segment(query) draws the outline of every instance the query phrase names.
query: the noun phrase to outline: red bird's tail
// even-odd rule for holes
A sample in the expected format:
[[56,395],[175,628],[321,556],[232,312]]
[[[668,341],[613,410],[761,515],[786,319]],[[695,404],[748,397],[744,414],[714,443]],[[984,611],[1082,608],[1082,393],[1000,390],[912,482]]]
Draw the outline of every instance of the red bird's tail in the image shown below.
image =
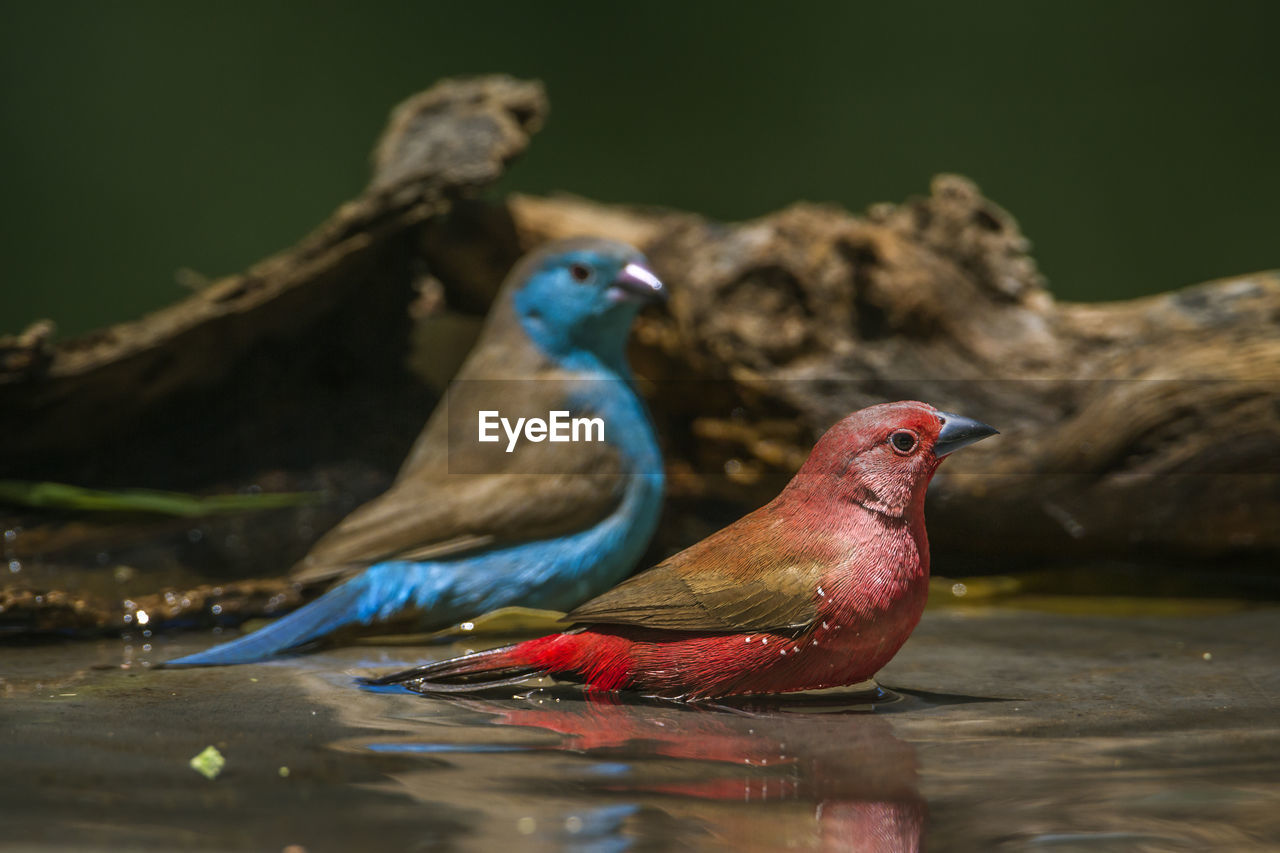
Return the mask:
[[544,673],[543,668],[528,663],[526,657],[520,654],[520,643],[431,663],[378,678],[361,679],[362,683],[374,686],[404,684],[408,689],[421,693],[464,693],[518,684],[531,676]]
[[523,642],[431,663],[378,678],[362,679],[362,683],[375,686],[401,684],[418,693],[463,693],[514,685],[532,676],[553,675],[558,678],[587,684],[589,690],[616,690],[630,685],[633,666],[633,641],[619,633],[577,629],[527,640]]

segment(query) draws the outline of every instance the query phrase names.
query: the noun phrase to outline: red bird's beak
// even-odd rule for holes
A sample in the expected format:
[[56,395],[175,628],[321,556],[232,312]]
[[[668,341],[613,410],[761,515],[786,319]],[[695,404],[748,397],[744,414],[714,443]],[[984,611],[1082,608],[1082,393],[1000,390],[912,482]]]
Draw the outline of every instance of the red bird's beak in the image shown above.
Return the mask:
[[633,262],[626,265],[611,284],[609,290],[615,301],[648,302],[665,302],[668,297],[668,291],[660,279],[646,266],[640,263]]
[[941,458],[962,448],[999,433],[995,428],[981,422],[955,414],[938,411],[943,425],[934,447],[934,457]]

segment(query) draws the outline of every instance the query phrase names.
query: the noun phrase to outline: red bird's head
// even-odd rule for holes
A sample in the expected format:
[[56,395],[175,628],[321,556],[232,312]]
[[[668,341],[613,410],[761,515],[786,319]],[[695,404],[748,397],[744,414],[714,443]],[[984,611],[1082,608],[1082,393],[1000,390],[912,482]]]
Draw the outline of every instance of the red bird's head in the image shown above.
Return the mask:
[[926,488],[945,455],[997,433],[996,429],[975,420],[939,410],[923,402],[907,401],[876,405],[854,412],[832,426],[818,442],[790,486],[811,492],[820,489],[830,497],[852,501],[874,511],[899,518],[910,507],[922,507]]

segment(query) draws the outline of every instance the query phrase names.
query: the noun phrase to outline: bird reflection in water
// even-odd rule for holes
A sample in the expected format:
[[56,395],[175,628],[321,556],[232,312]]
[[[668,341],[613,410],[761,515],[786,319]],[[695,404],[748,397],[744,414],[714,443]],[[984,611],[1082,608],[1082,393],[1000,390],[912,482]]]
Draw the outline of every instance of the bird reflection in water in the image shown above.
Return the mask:
[[[485,715],[487,724],[542,730],[561,736],[556,744],[513,747],[528,759],[504,762],[504,778],[492,782],[499,791],[560,798],[569,790],[575,802],[587,798],[593,807],[601,797],[634,803],[636,808],[620,813],[608,807],[595,811],[631,815],[613,822],[607,834],[624,845],[681,841],[739,850],[784,848],[853,851],[913,851],[919,849],[926,808],[917,790],[915,750],[895,736],[885,715],[868,714],[867,694],[833,694],[760,700],[734,706],[698,707],[610,694],[587,695],[568,688],[539,689],[514,699],[436,698],[430,700]],[[577,765],[566,780],[564,764],[547,762],[544,751],[580,754],[593,761],[585,774]],[[401,744],[406,752],[469,752],[463,744]],[[656,821],[635,815],[656,812],[664,819]],[[385,743],[383,751],[400,751]]]

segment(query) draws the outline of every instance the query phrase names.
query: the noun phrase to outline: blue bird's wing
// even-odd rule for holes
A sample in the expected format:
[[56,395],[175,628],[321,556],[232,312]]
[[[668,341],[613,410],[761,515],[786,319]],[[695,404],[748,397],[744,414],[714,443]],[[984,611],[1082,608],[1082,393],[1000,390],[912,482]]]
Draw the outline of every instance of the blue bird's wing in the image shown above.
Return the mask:
[[[553,539],[591,527],[615,511],[623,497],[630,475],[637,473],[617,445],[601,441],[562,443],[520,441],[508,454],[506,437],[493,445],[455,438],[468,428],[475,433],[474,411],[488,404],[504,412],[525,410],[521,395],[534,396],[545,417],[548,399],[562,399],[574,383],[561,377],[537,381],[473,383],[466,389],[468,400],[452,398],[435,413],[419,445],[423,448],[386,493],[358,508],[321,539],[295,568],[294,578],[309,583],[349,575],[371,564],[397,560],[431,560],[532,541]],[[495,396],[503,397],[502,405],[492,401]]]

